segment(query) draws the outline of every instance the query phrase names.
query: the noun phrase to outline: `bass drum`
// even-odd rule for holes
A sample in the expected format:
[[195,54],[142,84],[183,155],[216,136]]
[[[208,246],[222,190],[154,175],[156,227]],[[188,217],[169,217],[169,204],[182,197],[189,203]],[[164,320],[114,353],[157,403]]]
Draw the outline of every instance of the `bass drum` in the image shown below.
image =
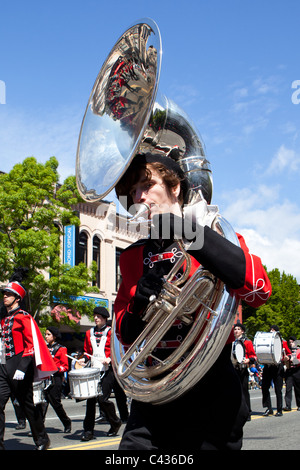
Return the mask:
[[241,365],[245,357],[245,347],[243,341],[242,341],[238,339],[232,343],[232,352],[231,357],[232,363],[235,365]]
[[282,341],[280,336],[278,332],[262,332],[258,331],[254,338],[253,345],[256,353],[257,359],[260,364],[271,364],[276,365],[280,363],[282,356]]

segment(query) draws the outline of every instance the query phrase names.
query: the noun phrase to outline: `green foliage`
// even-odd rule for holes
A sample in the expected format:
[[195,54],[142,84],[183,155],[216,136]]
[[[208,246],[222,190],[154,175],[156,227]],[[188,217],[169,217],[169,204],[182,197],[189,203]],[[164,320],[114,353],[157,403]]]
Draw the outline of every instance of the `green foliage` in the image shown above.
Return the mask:
[[243,303],[243,313],[244,323],[247,329],[247,335],[253,338],[257,331],[269,331],[271,325],[276,324],[279,328],[282,336],[286,338],[290,335],[294,335],[300,339],[300,293],[299,286],[296,279],[291,274],[281,273],[277,268],[267,273],[272,285],[272,294],[267,303],[256,309],[252,308]]
[[[70,224],[79,226],[80,221],[72,207],[81,200],[76,187],[76,181],[74,175],[67,178],[62,185],[58,185],[59,176],[57,171],[58,163],[55,157],[51,157],[45,164],[38,163],[34,157],[28,157],[21,163],[15,165],[9,173],[0,175],[0,280],[3,284],[10,278],[15,267],[24,266],[29,267],[29,274],[23,285],[30,292],[30,312],[38,319],[40,312],[55,299],[76,309],[76,302],[75,297],[89,291],[95,275],[95,267],[88,268],[83,264],[73,267],[61,263],[61,239],[64,225]],[[91,312],[94,306],[92,301],[89,305],[85,305],[82,313]]]

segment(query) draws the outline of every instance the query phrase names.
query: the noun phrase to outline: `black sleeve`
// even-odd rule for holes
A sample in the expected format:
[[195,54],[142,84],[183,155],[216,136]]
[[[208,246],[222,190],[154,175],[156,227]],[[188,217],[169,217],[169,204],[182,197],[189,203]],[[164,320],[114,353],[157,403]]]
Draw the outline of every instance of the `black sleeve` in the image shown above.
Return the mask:
[[133,313],[125,312],[121,324],[120,330],[122,341],[126,344],[131,344],[137,338],[144,328],[145,322],[141,318],[138,313]]
[[24,356],[26,357],[22,357],[18,366],[18,370],[22,371],[22,372],[26,373],[27,370],[29,366],[33,361],[33,357],[31,356]]
[[246,261],[244,253],[242,249],[225,238],[207,226],[204,226],[204,242],[202,248],[198,250],[193,250],[191,245],[188,253],[196,259],[203,267],[209,271],[223,282],[229,287],[233,289],[237,289],[244,286],[245,278]]

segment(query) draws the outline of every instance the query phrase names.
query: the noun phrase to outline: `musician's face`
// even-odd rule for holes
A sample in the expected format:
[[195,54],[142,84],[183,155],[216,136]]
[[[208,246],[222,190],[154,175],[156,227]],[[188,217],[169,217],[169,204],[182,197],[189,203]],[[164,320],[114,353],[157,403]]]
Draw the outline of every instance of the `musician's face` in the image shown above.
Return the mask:
[[178,198],[180,191],[180,184],[175,188],[169,190],[166,186],[160,174],[155,170],[151,168],[151,179],[147,178],[146,172],[142,171],[139,179],[136,184],[133,185],[130,191],[130,195],[134,204],[147,203],[151,208],[151,216],[155,213],[167,213],[165,212],[181,213],[180,204],[179,206]]
[[11,310],[18,306],[19,304],[19,298],[13,293],[9,291],[4,291],[3,296],[3,303],[6,308]]
[[52,333],[48,330],[46,330],[45,335],[46,342],[49,344],[52,344],[53,343],[55,339]]
[[235,338],[239,338],[243,333],[243,332],[242,328],[238,327],[235,327],[234,330],[234,334]]
[[96,326],[100,327],[100,328],[106,324],[106,318],[99,314],[94,314],[94,319]]

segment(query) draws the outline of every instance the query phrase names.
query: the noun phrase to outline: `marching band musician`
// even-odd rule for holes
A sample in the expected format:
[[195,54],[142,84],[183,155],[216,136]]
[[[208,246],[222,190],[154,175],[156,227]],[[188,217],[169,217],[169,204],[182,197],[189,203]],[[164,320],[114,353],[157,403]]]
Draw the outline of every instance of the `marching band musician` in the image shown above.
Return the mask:
[[251,340],[247,338],[245,334],[246,330],[245,325],[239,323],[235,323],[233,331],[235,339],[242,341],[245,349],[245,355],[241,364],[236,364],[235,367],[237,373],[240,379],[245,399],[249,410],[248,421],[252,420],[251,419],[251,406],[249,388],[249,375],[248,368],[250,364],[250,359],[252,358],[256,360],[256,354]]
[[3,303],[6,311],[1,319],[1,338],[4,352],[0,366],[0,449],[4,449],[5,409],[6,404],[11,394],[17,399],[29,422],[34,442],[37,450],[47,450],[50,445],[50,440],[46,432],[41,414],[33,402],[33,382],[44,379],[56,372],[57,368],[51,356],[40,331],[32,316],[21,308],[20,304],[26,294],[24,287],[13,277],[9,283],[3,288]]
[[[147,450],[164,452],[212,449],[240,449],[242,445],[243,428],[248,416],[248,409],[244,400],[240,382],[231,362],[231,344],[234,338],[231,333],[226,345],[214,364],[197,384],[183,395],[170,402],[158,405],[132,400],[130,415],[120,445],[119,450]],[[120,341],[125,345],[132,343],[143,329],[145,324],[140,316],[147,306],[152,295],[157,296],[162,289],[162,276],[170,271],[172,256],[178,252],[178,245],[175,238],[182,238],[182,233],[176,237],[176,228],[183,223],[182,208],[187,193],[188,183],[179,165],[172,158],[151,154],[141,154],[136,156],[122,178],[116,186],[116,193],[119,198],[127,196],[130,204],[146,203],[150,206],[151,216],[157,234],[164,225],[165,216],[170,222],[170,233],[168,237],[161,236],[150,238],[135,243],[121,253],[120,264],[122,280],[115,303],[116,331]],[[240,247],[233,244],[207,226],[196,225],[196,236],[188,250],[192,261],[192,274],[200,264],[220,279],[241,298],[256,307],[264,303],[271,294],[271,285],[259,258],[250,254],[243,238],[239,235]],[[187,327],[177,320],[156,349],[156,355],[163,358],[164,348],[174,348],[180,339],[185,336]],[[197,237],[200,232],[205,236],[202,248],[193,250],[193,242],[197,245]],[[178,415],[180,409],[180,425],[184,432],[178,432]],[[224,386],[220,394],[220,384]]]
[[64,374],[69,368],[67,355],[67,348],[56,342],[61,339],[61,334],[58,328],[54,326],[49,326],[45,333],[45,337],[49,351],[57,366],[58,370],[51,378],[51,383],[45,390],[45,395],[47,402],[46,406],[42,405],[44,417],[46,414],[49,402],[64,426],[64,433],[71,433],[71,420],[67,415],[65,410],[61,402],[62,386],[63,386]]
[[[112,390],[114,382],[114,376],[111,364],[110,351],[111,331],[111,327],[106,325],[109,313],[105,307],[96,307],[93,312],[96,326],[86,332],[84,344],[84,357],[78,361],[83,365],[90,361],[92,367],[99,368],[103,373],[100,383],[102,392],[98,398],[101,409],[104,413],[111,427],[107,433],[107,436],[113,436],[117,435],[122,423],[116,414],[114,403],[109,400]],[[97,396],[87,399],[86,408],[86,415],[84,421],[84,431],[81,441],[88,441],[94,438],[94,432],[96,405]]]
[[[281,417],[283,408],[283,401],[282,392],[284,376],[284,364],[288,359],[291,354],[287,341],[281,338],[282,342],[282,358],[279,364],[265,364],[263,368],[262,381],[262,401],[263,407],[267,407],[262,416],[265,416],[273,415],[273,411],[271,401],[270,391],[270,387],[273,380],[275,390],[277,411],[275,415],[277,417]],[[272,325],[270,328],[270,332],[278,332],[281,337],[278,325]]]
[[294,388],[295,398],[297,409],[300,412],[300,349],[297,345],[296,341],[297,341],[296,337],[292,335],[288,339],[289,346],[291,351],[291,355],[287,364],[287,368],[285,372],[285,378],[286,388],[285,399],[286,405],[283,409],[283,411],[291,411],[292,397],[293,386]]

